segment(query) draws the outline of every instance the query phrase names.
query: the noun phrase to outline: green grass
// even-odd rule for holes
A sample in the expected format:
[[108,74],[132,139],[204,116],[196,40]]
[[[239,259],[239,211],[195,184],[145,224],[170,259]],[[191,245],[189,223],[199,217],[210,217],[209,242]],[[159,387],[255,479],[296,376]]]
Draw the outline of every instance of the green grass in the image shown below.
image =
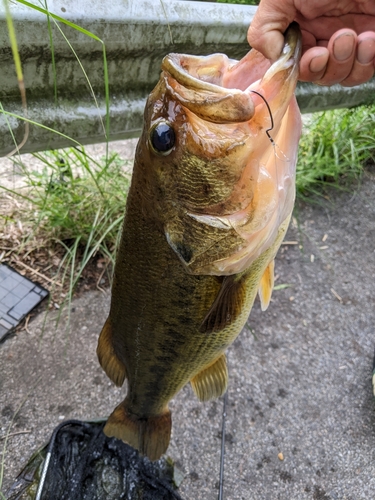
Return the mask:
[[[101,45],[103,62],[103,84],[105,92],[106,116],[105,125],[102,123],[106,138],[108,141],[110,124],[109,115],[109,91],[108,68],[106,53],[106,48],[105,44],[97,35],[66,19],[49,11],[48,8],[47,1],[44,0],[45,8],[29,2],[26,0],[17,0],[17,2],[35,11],[45,14],[47,23],[47,29],[49,33],[51,48],[51,61],[54,78],[54,88],[55,100],[57,95],[55,58],[52,31],[51,30],[51,21],[55,24],[61,35],[76,58],[89,87],[91,96],[94,101],[97,108],[99,107],[95,94],[88,76],[75,50],[61,28],[60,25],[69,27],[96,41]],[[6,5],[9,0],[3,0]],[[11,17],[7,14],[7,21]],[[16,67],[16,57],[14,57]]]
[[123,217],[130,176],[129,162],[122,161],[116,154],[105,157],[99,162],[88,156],[84,149],[71,148],[67,150],[54,151],[33,155],[39,162],[39,167],[31,170],[23,165],[22,157],[13,159],[17,170],[21,172],[25,181],[24,187],[13,190],[8,187],[1,188],[14,202],[16,207],[13,212],[0,215],[0,238],[3,229],[3,241],[6,241],[7,228],[14,227],[23,228],[15,236],[19,244],[15,252],[22,256],[37,251],[44,247],[50,250],[52,255],[57,248],[60,258],[55,280],[63,284],[68,283],[68,299],[70,300],[82,273],[93,257],[103,257],[107,263],[113,264],[119,234]]
[[335,187],[339,189],[352,189],[360,181],[364,166],[369,163],[373,163],[375,156],[375,144],[373,132],[375,115],[375,106],[362,106],[358,108],[334,110],[314,114],[300,141],[296,180],[297,198],[312,200],[325,195],[327,188]]
[[82,245],[89,246],[95,241],[100,240],[105,243],[107,250],[113,248],[116,240],[117,228],[116,221],[120,218],[123,211],[129,180],[129,174],[126,170],[126,164],[116,155],[112,155],[108,160],[104,158],[99,162],[87,156],[84,149],[72,149],[33,155],[40,160],[43,170],[29,172],[20,164],[27,181],[25,198],[32,203],[35,209],[31,219],[35,224],[35,231],[49,236],[49,238],[63,242],[79,239]]

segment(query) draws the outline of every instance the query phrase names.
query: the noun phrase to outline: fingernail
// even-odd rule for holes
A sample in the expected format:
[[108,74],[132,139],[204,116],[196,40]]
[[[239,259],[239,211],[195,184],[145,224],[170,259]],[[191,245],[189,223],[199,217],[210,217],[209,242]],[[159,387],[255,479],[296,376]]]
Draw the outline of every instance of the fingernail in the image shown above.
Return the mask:
[[371,62],[374,58],[375,56],[375,40],[371,38],[369,38],[361,41],[358,46],[357,51],[357,55],[356,57],[358,61],[362,64],[367,64]]
[[321,54],[321,55],[314,57],[310,62],[309,68],[312,73],[319,73],[324,70],[327,64],[328,58],[326,54]]
[[347,59],[352,55],[355,45],[354,40],[354,36],[351,34],[343,34],[338,37],[334,42],[333,47],[333,53],[335,58],[339,61],[343,61]]

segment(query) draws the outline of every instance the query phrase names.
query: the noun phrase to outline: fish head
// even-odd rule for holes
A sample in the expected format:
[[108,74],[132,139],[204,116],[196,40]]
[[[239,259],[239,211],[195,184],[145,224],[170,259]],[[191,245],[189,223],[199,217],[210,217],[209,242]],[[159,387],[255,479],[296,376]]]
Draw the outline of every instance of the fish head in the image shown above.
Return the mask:
[[189,272],[195,274],[229,275],[243,271],[276,240],[279,226],[290,216],[293,207],[295,189],[294,180],[298,145],[301,129],[300,114],[294,96],[301,53],[301,34],[297,24],[293,23],[285,33],[285,43],[281,56],[273,64],[253,48],[241,61],[235,61],[222,54],[201,57],[179,54],[170,54],[164,58],[160,80],[147,101],[143,134],[138,147],[135,168],[139,168],[143,179],[145,208],[151,213],[164,232],[169,244]]

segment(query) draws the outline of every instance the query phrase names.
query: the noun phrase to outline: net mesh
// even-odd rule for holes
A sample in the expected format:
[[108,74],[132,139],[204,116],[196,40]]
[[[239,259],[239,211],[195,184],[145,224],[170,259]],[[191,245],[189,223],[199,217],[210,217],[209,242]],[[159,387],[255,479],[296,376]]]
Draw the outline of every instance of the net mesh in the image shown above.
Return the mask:
[[[49,445],[33,456],[6,495],[7,500],[35,500],[39,489],[40,500],[121,500],[183,500],[176,490],[173,479],[174,475],[173,463],[168,459],[162,458],[156,462],[152,462],[138,454],[133,448],[114,438],[107,438],[103,432],[104,422],[97,423],[70,421],[62,424],[54,431]],[[47,471],[43,480],[43,464],[49,451],[51,455]]]

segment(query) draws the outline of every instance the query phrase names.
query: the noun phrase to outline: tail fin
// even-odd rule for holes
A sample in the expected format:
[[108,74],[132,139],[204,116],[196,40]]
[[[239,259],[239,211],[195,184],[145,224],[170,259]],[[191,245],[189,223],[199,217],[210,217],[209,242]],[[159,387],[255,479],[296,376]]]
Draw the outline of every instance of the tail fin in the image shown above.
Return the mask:
[[100,364],[107,375],[117,386],[122,386],[126,376],[126,369],[124,365],[117,356],[114,350],[112,342],[112,329],[109,316],[104,325],[99,337],[97,349],[97,354]]
[[109,437],[115,437],[125,442],[138,450],[142,455],[146,455],[151,460],[157,460],[165,453],[168,447],[170,439],[172,422],[171,418],[171,414],[168,408],[162,414],[145,418],[139,418],[127,411],[126,404],[126,399],[112,412],[104,428],[104,433]]

